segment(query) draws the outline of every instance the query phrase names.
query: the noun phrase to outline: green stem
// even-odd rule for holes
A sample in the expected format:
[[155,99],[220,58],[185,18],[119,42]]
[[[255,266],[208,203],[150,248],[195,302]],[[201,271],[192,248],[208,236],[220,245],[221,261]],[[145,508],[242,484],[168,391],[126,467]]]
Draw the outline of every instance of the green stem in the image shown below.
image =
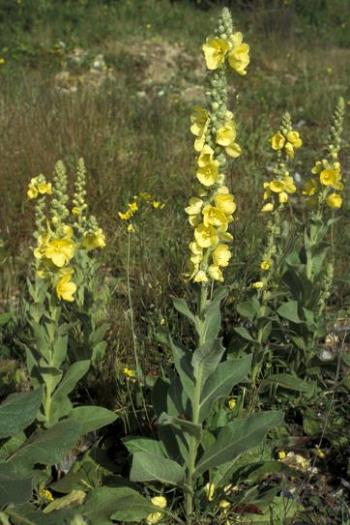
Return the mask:
[[139,361],[137,348],[134,317],[134,312],[131,292],[130,275],[130,255],[131,249],[130,234],[128,234],[127,251],[127,265],[126,270],[127,286],[128,304],[130,313],[129,317],[130,319],[130,323],[132,334],[133,350],[136,370],[139,383],[141,383],[142,379],[142,372]]
[[[187,489],[185,497],[185,503],[186,525],[192,525],[193,509],[194,477],[196,460],[200,441],[191,435],[189,443],[189,448],[187,470]],[[199,425],[200,407],[201,382],[195,377],[195,385],[192,403],[192,422],[197,425]],[[198,315],[202,321],[203,320],[205,311],[207,304],[208,292],[208,288],[206,284],[203,284],[200,289],[199,296],[198,311]],[[205,342],[205,331],[200,329],[197,334],[198,336],[198,347],[202,346]]]

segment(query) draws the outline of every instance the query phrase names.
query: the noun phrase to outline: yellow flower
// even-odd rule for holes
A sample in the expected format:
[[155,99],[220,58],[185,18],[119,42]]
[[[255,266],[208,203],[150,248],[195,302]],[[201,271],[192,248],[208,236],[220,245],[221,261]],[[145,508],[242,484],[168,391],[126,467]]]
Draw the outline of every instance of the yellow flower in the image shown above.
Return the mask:
[[265,260],[263,260],[260,265],[260,268],[264,271],[268,271],[271,267],[271,261]]
[[209,482],[205,485],[204,490],[205,492],[208,500],[209,502],[213,500],[214,499],[215,487],[214,483],[209,483]]
[[214,152],[212,148],[207,144],[205,145],[204,145],[200,152],[200,154],[197,161],[199,167],[203,167],[212,162],[213,162],[213,158]]
[[215,207],[210,205],[206,205],[203,209],[202,214],[203,212],[203,222],[206,227],[213,226],[221,231],[226,231],[228,226],[228,218],[226,214],[219,209]]
[[277,193],[284,191],[285,187],[284,183],[282,180],[274,179],[276,180],[272,180],[269,184],[268,182],[268,187],[272,192]]
[[154,209],[163,209],[165,206],[165,204],[160,202],[161,201],[153,200],[151,204]]
[[38,186],[37,186],[39,194],[47,194],[51,195],[52,193],[52,184],[50,183],[43,182],[39,183]]
[[133,215],[133,214],[130,209],[125,212],[118,212],[118,215],[121,220],[125,220],[125,221],[130,219]]
[[62,268],[66,264],[73,258],[75,250],[74,242],[68,239],[56,239],[47,243],[44,254],[46,258],[50,259],[55,266]]
[[124,367],[123,370],[123,374],[129,378],[135,378],[136,376],[137,375],[135,370],[127,367]]
[[249,53],[250,49],[249,45],[243,42],[243,36],[241,32],[235,32],[230,38],[230,44],[231,48],[228,54],[228,62],[232,69],[241,75],[246,75],[246,69],[250,61]]
[[134,215],[134,213],[139,210],[137,202],[132,202],[128,204],[128,208]]
[[213,247],[217,245],[219,240],[217,233],[214,227],[210,226],[206,226],[202,223],[195,228],[194,234],[195,238],[198,245],[203,248]]
[[238,143],[233,143],[226,147],[225,150],[227,154],[228,155],[233,158],[236,158],[240,156],[242,152],[241,148]]
[[93,232],[89,232],[84,234],[84,238],[82,243],[82,247],[88,250],[98,249],[102,249],[106,246],[106,242],[105,235],[102,229],[100,228]]
[[222,146],[228,146],[234,142],[236,137],[236,131],[235,126],[233,121],[231,120],[232,121],[227,121],[224,125],[217,130],[216,135],[216,143]]
[[293,180],[293,177],[292,177],[287,174],[283,177],[284,189],[286,192],[291,194],[296,192],[296,187]]
[[263,288],[264,284],[262,281],[258,281],[251,284],[251,286],[252,288],[259,289]]
[[289,131],[287,134],[287,141],[292,144],[292,146],[296,149],[300,148],[301,147],[303,143],[301,138],[300,137],[299,132],[295,131]]
[[236,210],[236,203],[232,194],[230,194],[227,187],[223,186],[219,190],[214,197],[215,206],[220,210],[227,215],[232,215]]
[[229,261],[232,256],[228,246],[225,244],[219,244],[212,253],[213,264],[219,267],[227,267],[229,263]]
[[196,272],[193,278],[193,281],[197,283],[206,283],[208,282],[208,278],[205,271],[201,270],[197,271],[199,272]]
[[276,134],[272,136],[271,141],[272,150],[273,149],[277,151],[277,150],[281,150],[284,146],[286,141],[285,138],[281,132],[277,132]]
[[264,212],[272,212],[274,208],[274,207],[273,203],[267,203],[262,207],[261,211]]
[[192,133],[197,137],[194,143],[194,147],[196,151],[201,151],[204,146],[208,127],[209,123],[209,116],[207,110],[197,105],[194,109],[194,113],[191,117],[192,124],[190,129]]
[[227,404],[228,404],[228,408],[232,411],[234,410],[237,404],[236,399],[234,398],[229,398]]
[[[147,524],[149,525],[153,525],[158,523],[162,518],[164,514],[163,512],[156,512],[149,514],[146,519]],[[156,496],[151,499],[151,503],[154,505],[163,509],[165,509],[167,505],[167,501],[165,497],[163,496]]]
[[3,65],[5,63],[5,59],[2,57],[0,57],[0,65]]
[[284,191],[283,191],[278,194],[279,199],[279,203],[282,204],[284,204],[288,202],[288,194]]
[[326,199],[326,202],[329,207],[333,209],[337,209],[341,208],[342,204],[342,198],[340,194],[336,193],[332,193],[328,195]]
[[74,300],[73,296],[76,291],[77,287],[75,283],[71,281],[72,272],[71,271],[62,275],[62,276],[59,280],[56,285],[56,292],[59,299],[62,299],[68,302],[73,302]]
[[321,184],[325,186],[329,186],[335,189],[343,189],[343,186],[341,182],[341,177],[340,168],[329,168],[321,171],[320,176],[320,180]]
[[314,450],[315,454],[318,458],[323,459],[326,457],[326,454],[317,444]]
[[185,208],[185,212],[189,215],[198,215],[201,211],[203,204],[203,200],[197,197],[192,197],[189,202],[189,206]]
[[72,213],[74,216],[78,216],[82,213],[82,209],[80,207],[74,206],[72,209]]
[[44,176],[43,175],[39,175],[36,177],[32,178],[28,186],[27,195],[29,199],[34,199],[38,197],[38,195],[51,194],[52,192],[52,187],[51,183],[47,183]]
[[210,187],[216,183],[219,177],[219,162],[215,160],[212,160],[204,166],[199,168],[196,174],[199,181],[202,184],[206,187]]
[[134,233],[136,231],[134,226],[133,224],[129,224],[127,227],[127,231],[130,233]]
[[278,457],[280,460],[284,460],[285,459],[287,455],[285,451],[281,450],[283,451],[279,451],[278,453]]
[[46,489],[40,489],[38,493],[39,497],[44,500],[46,500],[46,502],[50,502],[54,501],[54,498],[50,490]]
[[231,503],[227,500],[223,499],[219,501],[219,507],[224,510],[227,510],[231,505]]
[[223,274],[221,270],[217,265],[214,264],[209,266],[208,271],[209,276],[214,280],[223,282],[224,280]]
[[225,40],[218,37],[208,38],[206,42],[202,47],[204,54],[207,67],[210,70],[215,70],[224,64],[226,54],[230,48],[229,43]]
[[285,145],[285,150],[287,155],[291,158],[295,157],[294,156],[294,149],[293,145],[289,142],[288,141]]

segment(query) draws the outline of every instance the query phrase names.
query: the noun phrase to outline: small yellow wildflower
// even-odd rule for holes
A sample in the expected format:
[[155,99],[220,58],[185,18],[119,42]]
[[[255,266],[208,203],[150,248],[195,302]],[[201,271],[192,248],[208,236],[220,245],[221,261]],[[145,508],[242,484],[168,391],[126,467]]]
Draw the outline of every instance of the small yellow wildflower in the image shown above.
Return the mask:
[[163,209],[165,206],[165,204],[160,202],[161,201],[153,200],[151,204],[154,209]]
[[98,228],[95,232],[88,232],[84,234],[84,238],[82,244],[83,248],[88,249],[86,250],[100,249],[104,248],[106,245],[106,240],[105,235],[102,229]]
[[274,207],[273,203],[267,203],[262,207],[261,211],[264,212],[272,212],[274,208]]
[[216,230],[211,226],[206,226],[202,223],[196,227],[194,233],[196,242],[200,247],[204,248],[213,247],[217,245],[219,240]]
[[206,272],[203,270],[198,270],[200,271],[196,272],[193,278],[193,281],[197,283],[206,283],[208,282],[208,278]]
[[126,377],[131,378],[135,378],[136,376],[137,375],[135,370],[127,367],[124,367],[123,369],[123,373]]
[[204,489],[206,496],[209,502],[213,500],[214,499],[215,487],[214,483],[209,483],[209,482],[205,485]]
[[228,405],[229,410],[233,411],[235,408],[237,404],[237,403],[236,399],[232,397],[233,398],[229,398],[227,403]]
[[228,500],[222,499],[219,502],[219,507],[224,510],[227,510],[231,505],[231,504]]
[[281,150],[284,146],[286,141],[284,136],[283,135],[279,130],[277,133],[272,136],[271,141],[272,149],[276,150]]
[[216,194],[214,197],[215,206],[227,215],[232,215],[235,211],[237,206],[235,201],[233,195],[229,193],[228,187],[223,186]]
[[279,460],[283,460],[285,459],[287,455],[285,451],[282,450],[278,452],[278,456]]
[[331,187],[338,190],[342,190],[343,186],[341,182],[341,177],[340,168],[329,168],[321,171],[320,176],[320,181],[322,185]]
[[214,264],[208,267],[208,273],[211,278],[216,281],[223,282],[224,280],[223,274],[219,266],[218,266]]
[[204,54],[207,67],[210,70],[215,70],[223,65],[225,60],[226,55],[230,48],[230,46],[228,42],[222,38],[215,37],[213,38],[208,38],[205,44],[202,46]]
[[70,271],[62,275],[56,285],[56,291],[58,298],[68,302],[74,302],[74,293],[76,292],[77,288],[76,284],[71,281],[72,272]]
[[328,195],[326,199],[326,202],[329,207],[333,209],[337,209],[341,208],[343,200],[342,199],[341,195],[338,193],[332,193]]
[[213,160],[204,166],[199,168],[196,174],[199,181],[204,186],[209,187],[213,185],[218,181],[219,175],[219,161]]
[[264,284],[262,281],[258,281],[253,283],[252,282],[251,287],[255,289],[259,289],[263,288]]
[[51,502],[54,501],[54,498],[51,491],[47,489],[40,489],[38,493],[39,497],[47,502]]
[[208,113],[206,109],[199,106],[194,107],[194,113],[191,117],[191,122],[192,124],[190,129],[192,134],[196,136],[195,140],[194,145],[195,150],[199,152],[201,151],[205,144],[206,136],[208,128],[209,121],[209,117]]
[[263,260],[260,265],[260,268],[264,271],[268,271],[271,267],[271,261],[265,260]]
[[46,246],[44,254],[47,259],[51,260],[54,265],[61,268],[66,264],[73,258],[75,251],[75,246],[73,241],[68,239],[54,239],[49,242]]
[[118,212],[118,215],[121,220],[126,221],[130,219],[133,215],[133,214],[130,209],[125,212]]
[[133,224],[128,224],[127,229],[128,233],[135,233],[136,229],[135,231],[135,228]]
[[223,267],[227,267],[229,263],[229,261],[232,256],[228,246],[225,244],[219,244],[215,249],[212,254],[213,261],[216,266]]
[[249,53],[250,49],[249,45],[243,42],[243,36],[241,32],[237,32],[230,36],[230,44],[231,48],[228,54],[228,62],[231,68],[235,70],[238,74],[242,75],[246,75],[246,69],[250,61]]
[[202,209],[203,218],[203,222],[206,227],[213,226],[219,230],[217,231],[226,231],[228,226],[228,221],[230,217],[223,212],[219,209],[214,206],[207,205]]
[[133,213],[135,213],[139,209],[138,205],[136,201],[132,202],[128,204],[128,209]]
[[5,59],[2,57],[0,57],[0,65],[6,64],[5,63]]
[[217,130],[216,135],[216,143],[222,146],[228,146],[233,142],[235,141],[236,135],[236,131],[235,126],[233,121],[228,121],[221,127]]
[[[164,513],[160,511],[149,514],[146,519],[147,524],[150,525],[157,524],[162,518],[164,514]],[[163,509],[165,509],[167,505],[167,501],[165,497],[163,496],[156,496],[151,499],[151,503],[154,505]]]

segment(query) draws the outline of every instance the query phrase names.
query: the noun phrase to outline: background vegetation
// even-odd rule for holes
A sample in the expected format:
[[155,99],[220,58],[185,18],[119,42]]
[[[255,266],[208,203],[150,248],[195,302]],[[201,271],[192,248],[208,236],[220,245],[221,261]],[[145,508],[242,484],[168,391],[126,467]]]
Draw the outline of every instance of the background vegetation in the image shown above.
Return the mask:
[[[15,388],[24,389],[27,379],[18,367],[23,357],[23,341],[26,336],[22,299],[26,292],[27,269],[32,259],[32,211],[25,194],[28,181],[39,173],[49,175],[56,160],[63,159],[71,172],[79,157],[84,157],[89,176],[88,189],[92,210],[106,231],[107,245],[103,255],[103,275],[112,292],[109,303],[100,314],[109,320],[108,347],[105,360],[84,387],[95,401],[126,415],[128,398],[120,395],[124,366],[134,366],[130,340],[136,336],[144,370],[151,377],[168,363],[169,356],[161,340],[165,327],[178,336],[190,338],[188,326],[173,310],[170,296],[193,293],[183,278],[188,256],[187,250],[184,208],[191,191],[194,161],[189,125],[192,106],[203,101],[205,70],[200,50],[204,37],[210,32],[222,3],[209,1],[129,0],[0,0],[0,269],[0,361],[0,391],[3,397]],[[279,124],[281,115],[287,108],[306,145],[300,155],[300,176],[305,165],[312,166],[311,152],[321,147],[326,127],[338,96],[343,96],[350,111],[350,4],[348,0],[244,0],[226,2],[251,48],[250,75],[234,81],[230,95],[235,107],[243,153],[228,178],[238,203],[235,231],[234,257],[227,276],[235,291],[225,304],[224,320],[228,335],[239,317],[233,306],[246,292],[246,284],[255,280],[264,242],[264,225],[259,214],[262,184],[271,158],[269,139]],[[349,279],[346,275],[350,253],[349,214],[349,186],[345,180],[345,202],[341,219],[335,231],[336,286],[332,294],[328,313],[331,332],[335,322],[348,326],[349,308]],[[325,501],[327,492],[340,489],[344,499],[348,489],[348,437],[338,430],[335,437],[343,439],[342,445],[325,467],[324,489],[313,502]],[[131,240],[131,254],[128,261],[126,230],[118,214],[139,191],[149,192],[166,206],[162,209],[148,209],[135,219],[136,231]],[[349,118],[345,122],[345,145],[342,156],[344,173],[350,169]],[[125,277],[127,271],[130,279],[135,325],[130,325],[130,303]],[[342,519],[345,511],[332,501],[330,515],[324,519]],[[339,411],[339,430],[349,415]],[[340,474],[331,470],[342,465]]]

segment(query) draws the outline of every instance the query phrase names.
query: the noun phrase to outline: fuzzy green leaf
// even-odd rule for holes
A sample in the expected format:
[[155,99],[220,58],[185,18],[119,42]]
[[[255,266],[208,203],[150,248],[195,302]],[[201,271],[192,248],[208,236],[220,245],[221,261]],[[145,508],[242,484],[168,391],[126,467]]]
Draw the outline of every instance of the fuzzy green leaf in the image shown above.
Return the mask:
[[281,317],[290,321],[294,323],[300,323],[304,322],[300,319],[298,311],[298,302],[296,301],[288,301],[280,306],[277,311],[277,312]]
[[41,404],[42,398],[42,389],[40,388],[27,393],[20,393],[12,394],[0,405],[0,439],[4,438],[14,436],[29,426],[34,421]]
[[131,481],[143,482],[152,481],[158,481],[162,483],[177,486],[181,485],[184,475],[183,468],[176,462],[167,458],[153,454],[142,452],[138,452],[133,456],[132,469],[131,467],[130,477]]
[[279,425],[283,419],[282,413],[277,411],[272,411],[268,412],[263,412],[249,417],[243,420],[238,419],[222,428],[219,432],[217,439],[213,444],[206,449],[196,466],[196,475],[197,477],[205,472],[209,469],[215,467],[227,462],[232,461],[244,452],[258,445],[265,436],[269,429]]

